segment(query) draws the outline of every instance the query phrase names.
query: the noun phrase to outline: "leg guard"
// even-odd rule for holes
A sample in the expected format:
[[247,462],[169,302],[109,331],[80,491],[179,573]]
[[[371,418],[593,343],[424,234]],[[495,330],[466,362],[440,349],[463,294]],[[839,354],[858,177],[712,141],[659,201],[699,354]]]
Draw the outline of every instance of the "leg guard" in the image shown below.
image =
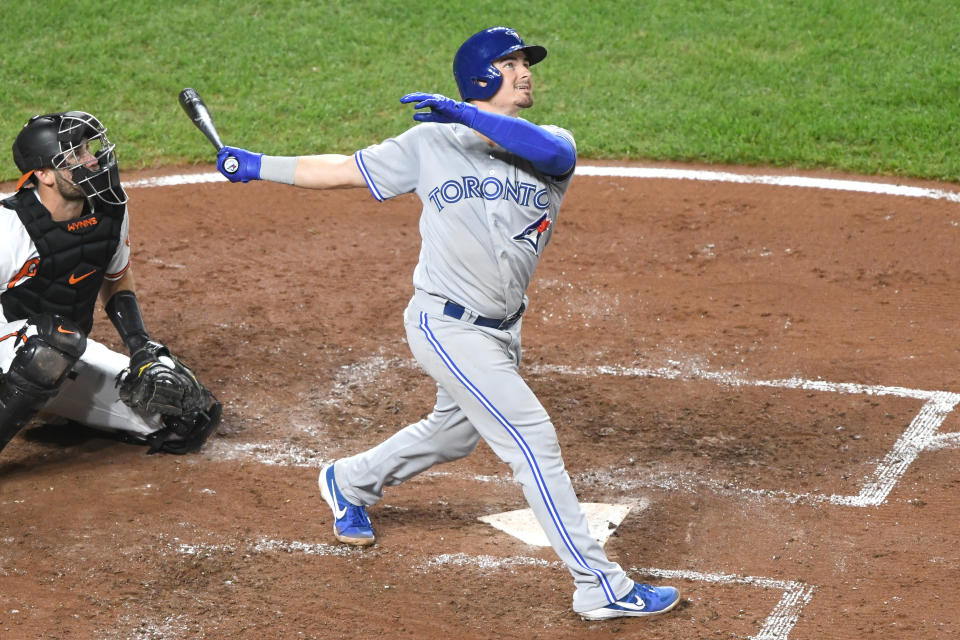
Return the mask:
[[19,340],[25,340],[13,360],[7,372],[0,377],[0,451],[8,443],[46,401],[54,396],[65,378],[86,348],[86,335],[70,320],[57,315],[44,314],[31,318],[21,330]]

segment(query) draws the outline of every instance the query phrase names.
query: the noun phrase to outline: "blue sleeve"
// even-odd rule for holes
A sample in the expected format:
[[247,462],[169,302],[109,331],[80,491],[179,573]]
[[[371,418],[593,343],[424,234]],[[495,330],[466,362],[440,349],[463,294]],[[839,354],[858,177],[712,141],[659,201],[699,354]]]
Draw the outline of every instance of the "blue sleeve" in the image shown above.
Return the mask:
[[483,134],[507,150],[530,161],[538,170],[549,176],[564,176],[573,170],[576,160],[576,152],[568,140],[541,127],[521,119],[477,110],[471,127]]

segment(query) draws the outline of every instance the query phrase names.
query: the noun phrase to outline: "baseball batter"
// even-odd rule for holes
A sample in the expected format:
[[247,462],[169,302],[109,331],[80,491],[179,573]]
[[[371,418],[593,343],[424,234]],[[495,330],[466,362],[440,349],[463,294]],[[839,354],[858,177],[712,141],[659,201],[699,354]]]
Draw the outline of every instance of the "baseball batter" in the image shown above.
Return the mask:
[[365,187],[379,201],[414,191],[423,203],[419,226],[423,244],[413,278],[414,292],[404,316],[408,344],[419,363],[437,382],[436,404],[430,416],[401,430],[376,447],[326,466],[319,475],[320,492],[334,513],[334,533],[339,540],[356,546],[374,543],[374,533],[365,509],[381,499],[385,487],[400,484],[436,465],[470,455],[482,438],[509,467],[552,545],[574,577],[573,609],[586,620],[653,615],[671,610],[680,599],[677,589],[634,583],[592,536],[564,465],[554,427],[544,408],[519,373],[522,317],[528,303],[526,291],[534,271],[554,231],[562,199],[570,185],[576,162],[575,140],[569,131],[555,126],[538,126],[516,116],[534,103],[531,66],[546,58],[544,47],[526,44],[514,30],[498,26],[472,35],[457,51],[452,68],[463,102],[437,94],[411,93],[400,99],[415,106],[418,125],[395,137],[347,156],[334,154],[296,157],[267,156],[228,146],[218,152],[218,168],[230,181],[269,180],[310,188]]
[[[144,326],[130,268],[129,217],[113,144],[107,139],[105,127],[93,115],[79,110],[34,116],[24,125],[13,143],[13,158],[22,175],[16,194],[0,202],[0,400],[0,451],[39,412],[125,436],[125,439],[149,445],[151,451],[185,453],[200,447],[219,421],[220,406],[190,372],[165,347],[151,340]],[[87,337],[92,327],[98,295],[132,356],[122,355]]]

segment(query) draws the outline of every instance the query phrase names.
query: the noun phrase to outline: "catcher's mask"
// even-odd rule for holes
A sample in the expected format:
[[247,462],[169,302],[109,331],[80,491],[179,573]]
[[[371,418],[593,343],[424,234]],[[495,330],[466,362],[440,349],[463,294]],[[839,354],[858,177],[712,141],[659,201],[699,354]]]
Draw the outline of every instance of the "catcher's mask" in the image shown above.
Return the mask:
[[524,51],[531,66],[546,58],[547,50],[542,46],[525,44],[517,32],[507,27],[500,26],[483,30],[468,38],[459,48],[454,58],[453,67],[454,75],[462,100],[479,99],[483,100],[491,98],[498,90],[502,81],[502,74],[493,65],[494,61],[517,51]]
[[118,164],[114,145],[107,138],[106,129],[96,117],[80,110],[34,116],[24,125],[13,144],[14,161],[23,175],[17,185],[18,189],[30,178],[36,169],[45,168],[65,169],[70,172],[73,183],[80,188],[87,198],[99,198],[108,204],[121,205],[126,203],[128,198],[120,182]]

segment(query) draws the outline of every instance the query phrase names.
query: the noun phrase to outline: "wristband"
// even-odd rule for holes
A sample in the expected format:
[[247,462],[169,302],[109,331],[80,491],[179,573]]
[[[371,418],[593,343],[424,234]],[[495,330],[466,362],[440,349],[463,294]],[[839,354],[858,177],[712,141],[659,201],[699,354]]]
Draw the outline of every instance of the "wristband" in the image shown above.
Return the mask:
[[145,329],[139,304],[135,292],[128,290],[121,290],[112,296],[105,306],[106,311],[129,352],[133,354],[149,341],[149,335]]
[[265,155],[261,157],[260,178],[264,180],[293,185],[295,180],[295,174],[298,161],[298,157],[282,156],[271,156]]

